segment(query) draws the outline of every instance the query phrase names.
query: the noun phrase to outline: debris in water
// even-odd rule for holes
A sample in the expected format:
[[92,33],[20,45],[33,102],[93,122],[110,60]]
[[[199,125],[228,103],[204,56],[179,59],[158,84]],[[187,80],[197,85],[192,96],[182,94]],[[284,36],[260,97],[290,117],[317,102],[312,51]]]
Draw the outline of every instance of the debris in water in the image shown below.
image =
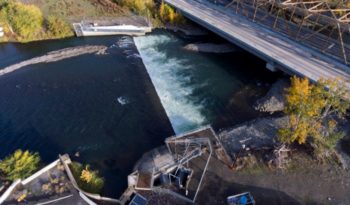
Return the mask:
[[129,103],[129,101],[126,97],[120,96],[122,97],[118,97],[117,100],[119,104],[124,105]]
[[76,152],[75,155],[75,157],[80,157],[80,153],[78,152]]

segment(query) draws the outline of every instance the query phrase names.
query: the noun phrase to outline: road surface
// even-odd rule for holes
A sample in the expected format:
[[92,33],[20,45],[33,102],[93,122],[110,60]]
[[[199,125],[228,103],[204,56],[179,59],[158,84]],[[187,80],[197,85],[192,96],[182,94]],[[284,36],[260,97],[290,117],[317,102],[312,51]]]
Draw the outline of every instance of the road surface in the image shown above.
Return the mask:
[[[316,81],[321,78],[329,79],[334,78],[339,78],[345,81],[350,82],[350,67],[326,56],[321,53],[306,47],[282,35],[272,31],[241,16],[232,12],[229,13],[219,10],[216,6],[209,3],[203,3],[193,0],[165,0],[165,2],[173,6],[182,12],[188,18],[214,32],[240,47],[272,64],[276,65],[284,71],[289,73],[307,77],[313,81]],[[350,83],[345,84],[350,90]]]

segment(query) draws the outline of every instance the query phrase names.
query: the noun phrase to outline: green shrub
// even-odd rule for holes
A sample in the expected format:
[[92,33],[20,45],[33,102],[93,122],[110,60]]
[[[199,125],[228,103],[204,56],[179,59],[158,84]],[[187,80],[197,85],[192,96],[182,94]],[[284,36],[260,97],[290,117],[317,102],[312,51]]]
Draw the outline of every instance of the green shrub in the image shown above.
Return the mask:
[[59,38],[68,37],[73,35],[73,32],[69,24],[63,20],[57,17],[53,16],[48,16],[47,21],[47,27],[49,34],[50,37]]
[[8,180],[24,179],[25,178],[31,175],[38,169],[40,161],[40,157],[38,153],[32,153],[28,151],[17,150],[14,154],[10,155],[0,162],[0,170],[5,176]]
[[155,9],[155,4],[154,0],[120,0],[116,2],[126,7],[139,14],[143,14],[144,15],[148,13],[146,12],[150,12]]
[[75,162],[70,163],[70,168],[76,180],[78,185],[81,189],[90,193],[100,193],[104,185],[104,180],[103,178],[99,176],[98,172],[96,171],[91,170],[89,165],[83,166],[82,164]]
[[166,23],[177,24],[182,24],[186,21],[185,20],[182,15],[169,5],[165,3],[164,4],[163,0],[159,7],[159,16],[162,21]]
[[33,5],[27,5],[17,2],[10,1],[7,3],[3,4],[2,9],[5,14],[8,21],[16,33],[20,36],[19,40],[28,41],[34,39],[42,29],[43,22],[44,18],[39,8]]

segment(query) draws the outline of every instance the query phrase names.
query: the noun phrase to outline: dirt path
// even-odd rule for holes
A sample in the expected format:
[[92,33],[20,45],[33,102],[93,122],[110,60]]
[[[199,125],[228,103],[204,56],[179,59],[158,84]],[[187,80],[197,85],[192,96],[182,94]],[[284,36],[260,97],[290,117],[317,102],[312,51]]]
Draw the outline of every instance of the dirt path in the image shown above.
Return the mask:
[[[226,200],[227,196],[248,192],[252,193],[257,205],[326,205],[330,204],[335,205],[350,205],[350,171],[341,169],[339,165],[319,164],[306,155],[296,157],[288,170],[284,171],[276,171],[271,170],[264,165],[261,165],[247,168],[240,171],[233,171],[216,159],[212,158],[209,165],[207,173],[203,181],[202,187],[196,200],[195,204],[200,205],[227,205]],[[148,198],[150,204],[157,205],[190,205],[184,201],[169,194],[154,192],[140,192]]]
[[284,172],[280,171],[272,171],[265,167],[256,167],[250,168],[237,172],[232,171],[223,165],[215,159],[211,161],[208,173],[204,182],[202,190],[196,203],[203,205],[226,204],[225,200],[227,196],[236,194],[247,191],[251,192],[256,200],[257,204],[281,205],[322,204],[350,204],[350,171],[343,170],[337,165],[320,165],[310,159],[296,159],[289,170]]

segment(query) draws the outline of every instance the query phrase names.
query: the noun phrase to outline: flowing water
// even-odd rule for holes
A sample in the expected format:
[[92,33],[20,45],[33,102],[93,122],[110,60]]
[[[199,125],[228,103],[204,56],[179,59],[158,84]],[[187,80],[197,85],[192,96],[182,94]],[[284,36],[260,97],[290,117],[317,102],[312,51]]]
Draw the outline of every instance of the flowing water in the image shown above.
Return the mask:
[[[135,43],[139,51],[145,65],[173,127],[177,134],[200,127],[200,126],[210,124],[214,125],[223,118],[239,118],[246,119],[259,114],[254,112],[248,104],[264,91],[274,76],[263,68],[264,64],[260,61],[247,53],[240,51],[237,47],[237,52],[223,55],[213,54],[205,54],[187,51],[182,48],[187,44],[193,41],[193,39],[180,38],[170,33],[161,32],[156,34],[148,36],[144,36],[135,38]],[[218,126],[221,127],[230,124],[245,121],[238,119],[230,119],[229,122]],[[198,37],[195,41],[199,41]]]
[[[157,32],[151,35],[135,38],[135,43],[140,52],[140,56],[130,38],[118,37],[78,38],[22,44],[0,44],[0,69],[5,67],[46,53],[51,51],[78,45],[105,45],[109,47],[107,55],[88,54],[55,62],[31,65],[0,77],[0,154],[1,158],[20,148],[39,152],[45,164],[57,158],[58,154],[68,153],[74,160],[91,164],[93,168],[99,169],[106,180],[105,195],[118,197],[126,186],[127,176],[131,171],[134,164],[144,152],[162,144],[165,137],[193,129],[205,124],[212,124],[217,128],[228,126],[251,118],[257,115],[251,108],[252,101],[265,92],[273,78],[267,77],[271,74],[265,70],[263,62],[242,51],[223,55],[203,54],[184,51],[181,46],[199,39],[187,39],[165,32]],[[78,151],[79,157],[74,156]]]

